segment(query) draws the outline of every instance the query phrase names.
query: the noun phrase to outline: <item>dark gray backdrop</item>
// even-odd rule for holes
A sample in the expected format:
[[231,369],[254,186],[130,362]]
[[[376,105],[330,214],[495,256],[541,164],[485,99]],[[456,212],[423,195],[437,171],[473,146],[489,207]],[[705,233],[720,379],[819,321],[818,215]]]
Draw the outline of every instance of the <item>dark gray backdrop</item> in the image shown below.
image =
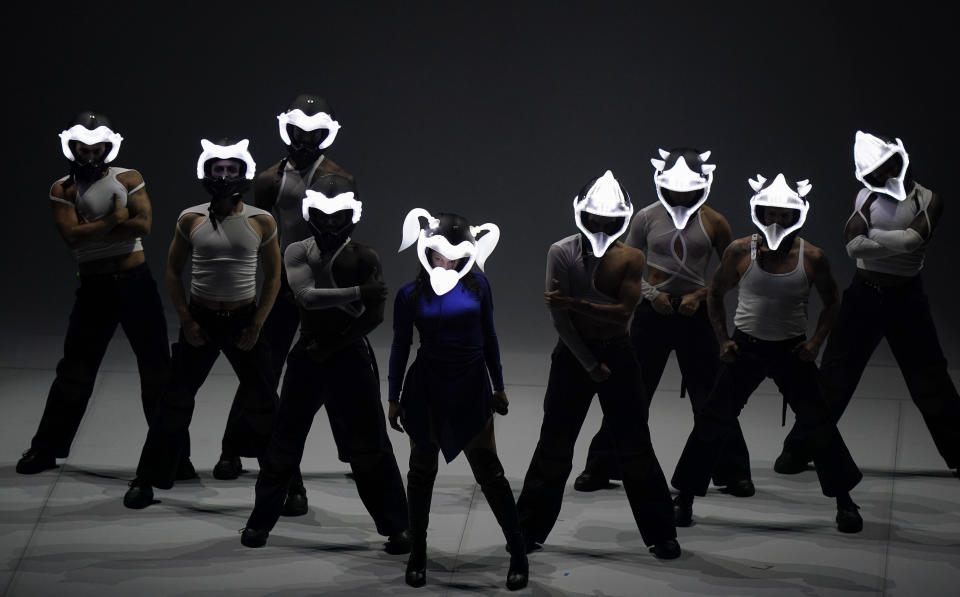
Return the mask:
[[[354,237],[379,249],[393,290],[416,273],[414,252],[396,255],[403,215],[412,207],[460,212],[475,223],[496,222],[503,238],[487,265],[496,301],[498,330],[506,349],[546,349],[555,338],[542,304],[544,255],[551,242],[574,232],[570,199],[585,181],[609,168],[625,184],[638,208],[655,200],[650,162],[658,146],[688,145],[711,150],[718,169],[709,203],[728,217],[737,237],[750,233],[747,178],[757,173],[812,179],[811,210],[803,235],[826,250],[843,287],[854,269],[838,238],[858,187],[852,169],[852,137],[858,128],[902,137],[918,179],[946,197],[946,216],[930,248],[924,277],[948,355],[960,355],[959,316],[953,307],[957,212],[952,196],[957,118],[951,93],[958,80],[948,15],[911,2],[886,13],[871,5],[666,2],[662,3],[328,2],[266,3],[251,11],[242,4],[79,5],[66,10],[24,7],[5,14],[3,50],[8,106],[5,119],[5,237],[2,324],[6,330],[63,333],[71,304],[75,267],[52,222],[46,193],[51,181],[67,172],[56,135],[76,112],[87,108],[107,114],[126,139],[116,164],[141,170],[154,206],[154,231],[144,242],[154,275],[162,282],[166,251],[179,210],[206,199],[193,174],[201,137],[246,136],[261,169],[283,156],[275,118],[298,92],[313,91],[329,98],[343,129],[328,155],[358,177],[365,216]],[[389,342],[389,320],[374,337]]]

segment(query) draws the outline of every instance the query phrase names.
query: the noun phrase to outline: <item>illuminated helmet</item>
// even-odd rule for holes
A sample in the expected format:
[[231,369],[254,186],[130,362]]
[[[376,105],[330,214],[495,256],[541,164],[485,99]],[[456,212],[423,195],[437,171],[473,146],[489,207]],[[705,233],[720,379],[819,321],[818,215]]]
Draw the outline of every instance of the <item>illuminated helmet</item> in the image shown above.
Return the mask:
[[[659,153],[662,159],[650,159],[655,169],[654,178],[657,195],[661,203],[666,209],[677,229],[684,229],[691,215],[706,202],[713,180],[714,164],[705,163],[711,153],[710,151],[701,152],[686,148],[677,148],[670,151],[659,149]],[[670,197],[671,193],[664,193],[663,189],[675,193],[696,193],[693,202],[688,205],[679,205]]]
[[[574,199],[575,223],[590,243],[595,257],[601,257],[607,249],[627,228],[633,213],[633,209],[629,195],[614,177],[611,171],[607,170],[603,176],[591,180],[585,185]],[[587,224],[584,214],[591,214],[611,219],[610,223],[597,230]]]
[[[758,174],[755,180],[747,180],[755,193],[750,199],[751,219],[764,236],[770,249],[775,250],[779,247],[784,238],[803,226],[809,209],[809,204],[805,198],[812,188],[808,180],[797,181],[793,187],[786,180],[781,172],[769,185],[766,178]],[[785,227],[778,223],[767,225],[764,220],[764,210],[771,207],[793,210],[795,214],[791,224]]]
[[63,153],[66,158],[73,162],[77,161],[76,148],[76,143],[80,142],[91,145],[103,142],[108,144],[101,162],[108,163],[114,160],[118,154],[123,137],[111,129],[109,121],[105,116],[88,111],[84,111],[73,120],[72,125],[59,134]]
[[[303,218],[310,228],[319,249],[324,252],[336,249],[346,243],[356,224],[360,221],[362,212],[362,202],[357,199],[356,189],[350,180],[337,174],[329,174],[317,178],[306,192],[301,202]],[[329,216],[346,211],[350,212],[339,229],[332,229],[321,214]]]
[[332,110],[324,98],[311,94],[301,94],[295,98],[286,111],[277,116],[280,137],[288,147],[289,157],[293,158],[299,168],[318,159],[325,149],[332,145],[341,126],[335,119]]
[[[498,243],[500,236],[499,227],[491,223],[487,223],[480,226],[470,226],[466,219],[456,214],[441,213],[438,218],[433,217],[424,208],[414,208],[406,215],[403,226],[403,237],[399,252],[404,250],[416,242],[419,261],[429,274],[431,287],[437,295],[443,295],[455,287],[461,278],[469,272],[476,261],[482,271],[486,261]],[[449,270],[439,267],[433,267],[428,260],[427,249],[440,253],[446,260],[461,260],[457,268]]]
[[[196,176],[214,198],[241,194],[248,189],[255,175],[256,165],[248,149],[249,139],[244,139],[236,143],[227,139],[223,139],[215,143],[205,139],[201,140],[202,151],[197,162]],[[212,170],[213,163],[219,160],[233,160],[239,164],[239,173],[238,177],[215,176]]]
[[[888,195],[900,201],[906,198],[905,180],[909,164],[909,157],[901,140],[898,138],[891,142],[862,131],[856,131],[854,148],[855,176],[865,187],[872,191]],[[899,159],[902,163],[898,175],[888,177],[880,187],[869,182],[870,174],[889,161]]]

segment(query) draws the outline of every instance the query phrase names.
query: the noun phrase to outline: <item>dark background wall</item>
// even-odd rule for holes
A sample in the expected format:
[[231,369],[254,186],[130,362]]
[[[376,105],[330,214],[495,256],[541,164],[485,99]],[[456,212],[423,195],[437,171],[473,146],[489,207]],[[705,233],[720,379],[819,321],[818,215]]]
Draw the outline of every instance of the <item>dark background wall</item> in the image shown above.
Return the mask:
[[[953,199],[957,113],[952,92],[958,81],[948,13],[909,2],[887,13],[870,4],[676,2],[509,3],[331,2],[265,3],[251,11],[242,4],[76,4],[69,9],[23,8],[5,15],[3,49],[6,86],[4,227],[2,324],[4,329],[62,333],[72,298],[74,263],[52,224],[46,192],[51,181],[67,172],[56,135],[75,113],[87,108],[106,113],[126,139],[116,164],[141,170],[154,206],[154,233],[143,244],[159,281],[178,211],[206,199],[193,174],[201,137],[247,136],[261,169],[283,156],[275,118],[296,94],[309,90],[327,96],[344,128],[328,155],[358,177],[365,216],[354,237],[379,249],[389,285],[395,289],[417,271],[413,252],[396,255],[403,215],[412,207],[461,212],[474,223],[493,222],[502,227],[502,241],[487,265],[497,303],[497,326],[507,349],[544,349],[555,337],[541,303],[544,256],[549,243],[574,232],[570,199],[585,181],[611,168],[630,192],[638,208],[655,200],[650,162],[658,147],[688,145],[711,150],[718,169],[709,203],[728,217],[737,237],[750,233],[747,178],[759,173],[812,179],[812,206],[803,235],[826,250],[843,287],[854,269],[839,240],[857,188],[852,165],[853,133],[859,128],[903,138],[919,181],[946,196],[947,212],[928,254],[924,278],[948,355],[960,356],[960,317],[953,305],[958,216]],[[375,337],[388,342],[386,324]]]

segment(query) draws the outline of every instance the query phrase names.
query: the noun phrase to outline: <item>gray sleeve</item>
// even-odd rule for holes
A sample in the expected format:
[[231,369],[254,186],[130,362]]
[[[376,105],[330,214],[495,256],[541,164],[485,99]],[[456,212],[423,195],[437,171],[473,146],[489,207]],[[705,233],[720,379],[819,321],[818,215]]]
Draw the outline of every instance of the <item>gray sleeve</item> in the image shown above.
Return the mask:
[[[571,321],[568,311],[551,309],[550,314],[552,322],[560,337],[563,342],[584,368],[588,372],[596,368],[599,363],[589,348],[585,344]],[[570,296],[570,286],[568,265],[560,247],[553,245],[548,252],[545,290],[559,290],[565,295]],[[557,280],[556,285],[552,280]]]
[[359,285],[343,288],[316,288],[312,270],[308,262],[307,250],[302,243],[292,243],[285,252],[284,259],[288,283],[298,304],[308,310],[328,308],[352,302],[360,299]]
[[863,235],[858,235],[849,241],[846,245],[847,252],[850,257],[856,259],[875,259],[887,257],[898,254],[898,252],[887,248],[875,241]]
[[[645,210],[640,210],[634,216],[631,222],[627,237],[625,244],[638,249],[646,254],[647,248],[647,222]],[[642,296],[651,302],[660,294],[659,290],[647,282],[646,275],[641,281],[642,292]]]

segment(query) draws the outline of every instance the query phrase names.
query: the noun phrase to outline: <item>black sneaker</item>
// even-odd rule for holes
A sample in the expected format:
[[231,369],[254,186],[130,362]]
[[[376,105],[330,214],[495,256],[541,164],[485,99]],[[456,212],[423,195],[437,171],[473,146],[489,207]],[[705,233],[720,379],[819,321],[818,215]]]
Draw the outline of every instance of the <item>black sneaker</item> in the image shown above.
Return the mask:
[[243,471],[240,457],[232,457],[221,454],[220,458],[213,470],[213,477],[219,480],[233,480],[238,478]]
[[737,497],[750,497],[755,495],[755,487],[751,479],[742,479],[733,483],[729,483],[720,489],[720,492]]
[[123,503],[126,508],[133,509],[143,509],[157,502],[154,498],[153,490],[150,484],[143,481],[138,478],[136,478],[129,483],[129,488],[125,494],[123,499]]
[[259,548],[265,546],[269,533],[268,531],[261,531],[247,527],[241,530],[241,536],[240,540],[242,545],[249,548]]
[[595,473],[591,473],[587,471],[583,471],[575,480],[574,485],[574,489],[581,492],[591,492],[609,488],[611,484],[609,478]]
[[837,527],[840,532],[847,533],[859,533],[863,527],[863,520],[858,511],[859,507],[855,505],[850,506],[838,507],[836,518]]
[[401,555],[410,553],[411,549],[411,537],[408,531],[404,529],[404,531],[390,535],[384,545],[384,551],[389,554],[394,555]]
[[21,458],[17,463],[16,468],[16,472],[20,474],[29,475],[36,474],[57,467],[55,458],[51,455],[41,450],[30,448],[22,454]]
[[773,468],[776,473],[787,475],[798,474],[809,470],[808,464],[812,460],[785,450],[776,458]]
[[693,525],[692,514],[692,502],[685,502],[678,494],[673,501],[673,506],[675,526],[680,527],[690,527]]
[[175,476],[175,481],[187,481],[200,478],[189,458],[184,458],[179,464]]
[[681,549],[678,542],[675,538],[673,538],[658,543],[648,549],[657,559],[670,560],[680,557],[681,553]]
[[308,510],[308,502],[305,487],[301,486],[291,486],[288,491],[281,513],[283,516],[292,517],[301,516],[307,514]]

